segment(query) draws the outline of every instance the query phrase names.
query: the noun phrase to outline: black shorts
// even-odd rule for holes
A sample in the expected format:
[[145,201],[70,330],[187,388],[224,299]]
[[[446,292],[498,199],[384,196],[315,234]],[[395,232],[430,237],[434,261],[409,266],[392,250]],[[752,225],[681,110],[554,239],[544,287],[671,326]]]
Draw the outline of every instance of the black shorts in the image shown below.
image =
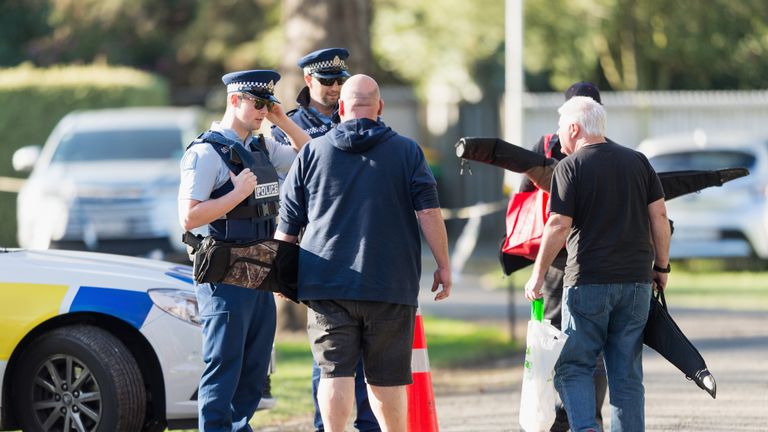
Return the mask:
[[372,386],[396,386],[412,384],[411,362],[416,306],[366,301],[328,300],[312,300],[307,302],[308,308],[308,335],[313,355],[321,371],[321,378],[354,377],[357,364],[362,355],[366,380]]

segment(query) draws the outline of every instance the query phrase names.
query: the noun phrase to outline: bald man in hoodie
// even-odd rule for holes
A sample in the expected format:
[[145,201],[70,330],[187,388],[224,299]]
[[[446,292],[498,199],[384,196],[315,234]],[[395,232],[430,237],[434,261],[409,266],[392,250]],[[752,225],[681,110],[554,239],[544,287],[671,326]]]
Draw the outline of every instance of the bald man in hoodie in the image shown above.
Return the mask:
[[406,431],[407,404],[405,386],[412,383],[410,361],[419,286],[421,248],[419,225],[437,263],[432,290],[437,301],[448,298],[452,286],[445,225],[440,212],[435,180],[417,143],[398,134],[379,120],[384,105],[376,81],[366,75],[354,75],[342,87],[339,105],[340,124],[325,135],[311,141],[299,154],[286,179],[281,198],[280,222],[276,238],[295,242],[301,229],[305,229],[302,239],[299,272],[299,299],[308,305],[308,332],[313,354],[322,371],[318,399],[326,432],[343,431],[353,407],[355,366],[362,354],[371,405],[380,424],[387,431]]

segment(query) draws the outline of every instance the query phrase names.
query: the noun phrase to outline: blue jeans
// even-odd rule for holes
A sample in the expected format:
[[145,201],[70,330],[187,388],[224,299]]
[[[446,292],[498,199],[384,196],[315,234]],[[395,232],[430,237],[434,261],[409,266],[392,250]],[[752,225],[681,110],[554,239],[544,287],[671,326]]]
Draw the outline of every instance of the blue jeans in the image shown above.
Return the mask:
[[569,335],[555,368],[555,385],[566,408],[571,429],[575,432],[599,430],[595,418],[595,394],[593,376],[595,359],[602,349],[604,354],[609,386],[610,402],[612,409],[611,431],[625,432],[644,431],[644,395],[642,363],[643,334],[648,314],[651,295],[651,284],[643,283],[588,284],[566,287],[563,300],[562,324],[564,332]]
[[276,313],[274,300],[272,292],[244,288],[225,284],[199,284],[197,288],[198,305],[203,325],[203,357],[205,368],[199,385],[198,398],[200,431],[215,432],[252,431],[248,423],[258,405],[265,386],[276,325]]
[[[380,432],[381,430],[369,403],[364,373],[362,357],[357,366],[355,380],[355,397],[357,409],[357,416],[353,426],[360,432]],[[317,394],[320,378],[320,370],[316,362],[313,359],[312,380],[312,387],[315,410],[314,424],[315,430],[320,432],[324,431],[324,427],[317,399]]]

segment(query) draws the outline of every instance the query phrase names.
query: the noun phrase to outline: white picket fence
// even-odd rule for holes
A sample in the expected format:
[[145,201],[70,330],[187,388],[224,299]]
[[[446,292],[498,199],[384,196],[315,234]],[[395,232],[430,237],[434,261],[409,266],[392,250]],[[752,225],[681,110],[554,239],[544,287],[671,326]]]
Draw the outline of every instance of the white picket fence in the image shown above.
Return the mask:
[[[603,92],[601,96],[608,115],[608,137],[628,147],[636,147],[643,139],[664,135],[690,132],[699,129],[707,133],[737,132],[742,135],[768,136],[768,90],[753,91],[691,91],[669,92]],[[439,136],[430,138],[441,155],[442,174],[440,180],[441,201],[449,207],[457,207],[494,202],[505,199],[502,189],[503,172],[497,168],[473,164],[474,176],[458,177],[458,166],[452,145],[461,136],[505,136],[503,129],[504,120],[503,101],[498,103],[489,101],[471,105],[457,105],[454,98],[446,95],[428,101],[425,116],[417,116],[419,110],[414,101],[409,104],[401,104],[396,108],[410,110],[411,114],[402,114],[397,117],[408,122],[411,131],[419,129],[423,138],[429,130],[441,129],[445,131]],[[535,144],[542,134],[555,132],[558,118],[557,109],[564,101],[562,93],[528,93],[523,96],[524,117],[523,143],[514,143],[527,148]],[[503,214],[501,212],[483,217],[481,236],[496,238],[503,228]],[[420,118],[425,120],[418,124]]]

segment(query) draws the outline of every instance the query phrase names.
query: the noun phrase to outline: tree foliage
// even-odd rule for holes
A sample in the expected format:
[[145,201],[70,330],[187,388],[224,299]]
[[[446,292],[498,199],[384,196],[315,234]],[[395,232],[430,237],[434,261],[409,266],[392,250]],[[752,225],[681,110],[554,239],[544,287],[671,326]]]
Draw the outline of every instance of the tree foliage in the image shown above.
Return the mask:
[[47,22],[47,17],[49,13],[49,5],[47,0],[0,0],[0,66],[14,66],[22,63],[29,58],[29,46],[31,42],[49,33],[51,29]]
[[718,89],[745,89],[764,88],[768,86],[768,13],[764,0],[710,0],[704,3],[698,0],[680,0],[672,2],[664,0],[553,0],[546,2],[526,1],[526,67],[533,72],[548,74],[553,87],[560,89],[576,80],[591,79],[615,90]]
[[[319,2],[266,0],[0,0],[0,66],[12,66],[29,60],[36,65],[102,62],[143,68],[167,76],[173,87],[210,86],[226,69],[288,67],[283,55],[308,28],[289,28],[287,14],[301,15],[320,23],[325,13],[330,23],[322,40],[337,41],[348,20],[356,21],[355,11],[373,12],[370,38],[374,54],[369,70],[389,73],[415,86],[424,97],[430,88],[453,88],[462,99],[476,100],[483,94],[495,93],[503,82],[504,0],[439,0],[324,0]],[[535,90],[561,90],[573,81],[587,79],[614,90],[655,89],[747,89],[768,87],[768,8],[763,0],[677,0],[527,0],[525,4],[525,41],[524,58],[528,88]]]
[[179,75],[188,75],[186,85],[198,85],[217,82],[220,76],[227,71],[247,69],[269,69],[276,68],[281,59],[282,35],[280,28],[281,12],[279,0],[195,0],[196,14],[193,21],[186,26],[178,37],[174,58],[179,68]]
[[461,0],[444,0],[437,2],[426,0],[376,0],[372,33],[373,48],[383,69],[394,72],[405,80],[415,83],[420,93],[424,96],[428,86],[449,87],[458,90],[463,99],[478,100],[482,94],[475,68],[483,62],[495,57],[503,43],[504,35],[504,2],[497,0],[477,0],[469,2]]
[[367,0],[282,0],[282,10],[283,48],[281,52],[280,68],[283,78],[277,89],[281,99],[292,102],[301,88],[305,86],[302,72],[299,68],[296,61],[308,53],[321,48],[336,47],[345,47],[350,51],[350,57],[346,60],[351,73],[364,73],[374,75],[370,39],[371,3]]
[[280,41],[280,2],[275,0],[68,0],[4,0],[2,22],[11,25],[0,30],[4,42],[0,44],[0,64],[8,66],[28,60],[39,66],[67,63],[89,63],[98,62],[133,66],[163,74],[176,86],[205,85],[215,82],[225,69],[255,67],[274,67],[279,60],[279,51],[271,43]]

